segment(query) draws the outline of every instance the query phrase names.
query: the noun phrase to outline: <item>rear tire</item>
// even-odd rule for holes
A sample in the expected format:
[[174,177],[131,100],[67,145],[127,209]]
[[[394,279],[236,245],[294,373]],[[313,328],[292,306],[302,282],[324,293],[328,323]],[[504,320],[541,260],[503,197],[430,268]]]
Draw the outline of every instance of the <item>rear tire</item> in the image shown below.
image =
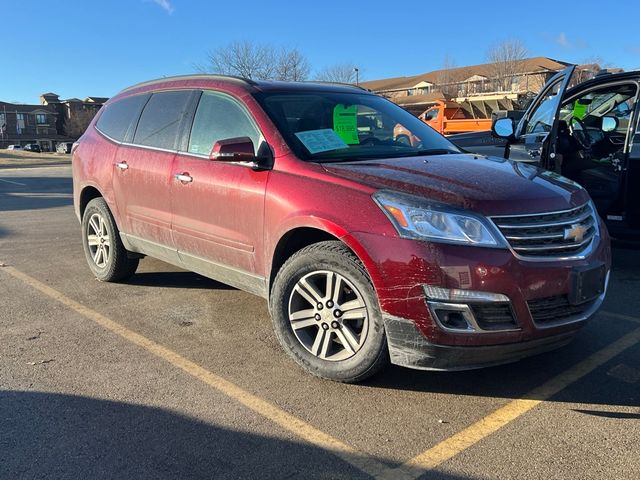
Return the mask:
[[107,204],[103,198],[99,197],[90,201],[85,209],[82,220],[82,236],[85,255],[90,268],[98,280],[106,282],[115,282],[125,280],[134,274],[139,264],[139,258],[130,258],[129,252],[125,249],[115,222]]
[[348,383],[359,382],[375,374],[389,362],[388,352],[382,317],[375,291],[367,273],[360,261],[345,245],[338,241],[326,241],[308,246],[295,253],[286,261],[275,278],[270,301],[270,308],[276,335],[284,350],[303,368],[314,375],[331,380]]

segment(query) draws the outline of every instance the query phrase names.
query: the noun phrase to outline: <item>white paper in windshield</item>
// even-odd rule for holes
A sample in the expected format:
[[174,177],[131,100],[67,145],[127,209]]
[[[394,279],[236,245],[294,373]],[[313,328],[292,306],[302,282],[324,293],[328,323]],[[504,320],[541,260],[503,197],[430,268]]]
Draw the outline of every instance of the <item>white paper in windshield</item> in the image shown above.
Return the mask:
[[332,129],[320,129],[318,130],[312,130],[294,133],[297,137],[304,145],[311,154],[339,149],[348,148],[348,146],[342,138]]

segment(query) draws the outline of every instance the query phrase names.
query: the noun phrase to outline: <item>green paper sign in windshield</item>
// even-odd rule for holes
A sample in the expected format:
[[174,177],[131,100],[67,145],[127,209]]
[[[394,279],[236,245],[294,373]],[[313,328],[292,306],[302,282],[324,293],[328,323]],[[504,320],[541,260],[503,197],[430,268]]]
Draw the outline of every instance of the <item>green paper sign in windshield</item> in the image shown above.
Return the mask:
[[338,104],[334,107],[333,118],[333,129],[339,137],[343,139],[349,145],[359,144],[359,140],[357,126],[357,105],[352,105],[347,107],[342,104]]
[[588,105],[581,103],[579,100],[574,103],[573,113],[573,117],[578,119],[581,120],[586,116],[587,110]]

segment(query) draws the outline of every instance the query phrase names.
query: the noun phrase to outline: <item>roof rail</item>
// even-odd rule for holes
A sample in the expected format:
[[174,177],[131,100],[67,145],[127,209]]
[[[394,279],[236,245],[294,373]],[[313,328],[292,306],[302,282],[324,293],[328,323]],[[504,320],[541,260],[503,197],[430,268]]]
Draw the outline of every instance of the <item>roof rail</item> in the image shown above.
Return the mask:
[[258,84],[253,80],[238,76],[215,74],[208,74],[202,73],[200,74],[190,74],[173,76],[163,77],[138,83],[122,90],[121,92],[125,92],[137,88],[167,81],[190,79],[209,79],[232,80],[254,86]]
[[371,91],[361,86],[344,82],[325,81],[319,80],[302,80],[304,81],[300,81],[300,83],[317,83],[322,84],[339,86],[350,87],[366,91]]

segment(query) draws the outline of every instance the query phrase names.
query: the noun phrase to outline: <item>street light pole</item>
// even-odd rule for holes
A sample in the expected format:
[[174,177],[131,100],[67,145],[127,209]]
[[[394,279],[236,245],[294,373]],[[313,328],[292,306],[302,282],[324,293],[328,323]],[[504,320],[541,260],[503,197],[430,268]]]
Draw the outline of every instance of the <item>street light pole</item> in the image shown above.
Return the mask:
[[354,69],[356,76],[356,86],[359,86],[359,70],[356,66]]

